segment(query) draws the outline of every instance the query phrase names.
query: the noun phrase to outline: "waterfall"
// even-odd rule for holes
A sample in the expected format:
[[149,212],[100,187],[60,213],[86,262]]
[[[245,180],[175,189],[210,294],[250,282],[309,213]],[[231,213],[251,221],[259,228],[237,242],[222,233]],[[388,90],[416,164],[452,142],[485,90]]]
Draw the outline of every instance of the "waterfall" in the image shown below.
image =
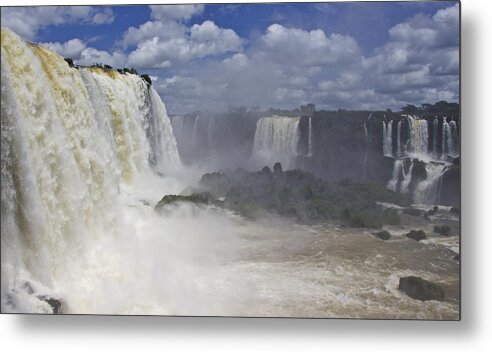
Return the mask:
[[372,127],[367,128],[367,123],[371,121],[372,113],[371,112],[366,120],[364,120],[363,126],[366,142],[366,147],[363,161],[362,180],[363,182],[366,178],[366,174],[368,157],[369,152],[371,145],[371,137],[370,128]]
[[394,163],[393,169],[392,176],[388,183],[387,188],[393,191],[397,192],[399,191],[398,184],[399,180],[400,182],[400,176],[402,173],[403,164],[403,160],[396,159]]
[[[397,138],[396,159],[394,163],[392,177],[388,182],[387,188],[397,192],[405,193],[409,191],[409,186],[412,180],[411,175],[413,168],[413,160],[406,169],[405,162],[401,158],[409,157],[424,160],[426,164],[427,178],[417,184],[413,192],[413,198],[415,202],[429,204],[435,204],[439,201],[440,195],[440,186],[442,177],[447,169],[446,155],[455,157],[459,156],[459,137],[456,121],[450,121],[449,123],[447,118],[443,118],[442,128],[439,132],[439,122],[438,118],[433,118],[431,126],[429,126],[430,122],[425,119],[414,116],[404,116],[408,122],[410,135],[408,141],[404,142],[402,135],[403,130],[402,125],[404,119],[400,119],[397,124]],[[393,119],[386,126],[383,121],[383,154],[386,156],[391,156],[392,143],[391,134]],[[441,144],[440,146],[438,140],[439,135],[441,135]],[[432,134],[429,133],[429,128],[432,127]],[[437,148],[441,146],[441,151]]]
[[439,122],[437,118],[436,117],[433,121],[433,141],[432,139],[433,146],[433,150],[434,156],[438,155],[439,153],[438,149],[437,145],[438,147],[437,141],[438,143],[438,124]]
[[185,132],[185,118],[182,116],[175,116],[171,117],[171,124],[173,131],[173,133],[176,139],[178,147],[178,149],[183,140],[184,137],[186,137]]
[[266,165],[270,165],[276,162],[280,162],[284,169],[290,169],[295,167],[297,152],[297,147],[299,139],[299,117],[291,117],[273,116],[271,117],[265,117],[258,120],[255,133],[253,149],[253,159],[259,166]]
[[194,122],[192,134],[192,143],[194,147],[200,146],[199,145],[199,140],[198,142],[199,134],[199,130],[198,132],[199,126],[200,115],[197,115]]
[[313,155],[313,142],[312,137],[312,117],[309,117],[308,137],[308,152],[307,157],[312,157]]
[[447,167],[447,165],[440,163],[436,163],[433,162],[426,164],[426,168],[427,178],[419,183],[416,188],[414,194],[414,202],[422,204],[438,204],[439,200],[442,177]]
[[459,138],[458,134],[457,125],[455,121],[450,121],[449,124],[450,131],[448,141],[447,140],[448,146],[449,154],[454,157],[458,156],[459,154],[459,149],[458,142]]
[[[89,291],[96,288],[82,272],[103,273],[101,262],[119,259],[109,254],[127,228],[121,213],[121,200],[126,190],[146,175],[172,171],[180,167],[175,138],[163,103],[155,90],[137,76],[98,68],[72,68],[58,55],[41,46],[24,42],[12,32],[1,28],[1,209],[2,309],[46,310],[46,303],[37,300],[38,308],[24,308],[20,293],[26,280],[47,290],[51,289],[64,290],[58,285],[71,285],[76,277]],[[97,251],[92,244],[96,240],[109,242]],[[73,298],[84,294],[83,290],[73,289]]]
[[391,190],[396,192],[407,193],[411,181],[413,166],[413,161],[412,159],[408,167],[409,168],[405,168],[405,160],[400,159],[396,159],[394,163],[392,175],[392,179],[388,183],[387,188]]
[[397,151],[396,156],[399,157],[403,156],[403,153],[401,139],[402,120],[399,120],[397,124]]
[[366,137],[366,141],[369,141],[370,143],[370,133],[367,127],[367,123],[369,122],[369,124],[372,117],[372,113],[371,112],[366,120],[365,119],[363,125],[365,137]]
[[150,88],[147,95],[150,99],[150,112],[145,115],[146,118],[144,126],[146,131],[146,136],[151,148],[150,155],[150,161],[160,172],[165,172],[169,165],[176,167],[180,162],[177,147],[177,143],[172,130],[170,119],[168,118],[165,106],[155,89]]
[[408,118],[410,130],[410,146],[413,153],[419,155],[426,155],[428,151],[428,125],[427,120],[417,118],[413,116],[409,116]]
[[386,124],[383,120],[383,152],[384,156],[392,157],[393,156],[392,147],[393,149],[392,138],[392,132],[393,120],[392,120],[387,123]]

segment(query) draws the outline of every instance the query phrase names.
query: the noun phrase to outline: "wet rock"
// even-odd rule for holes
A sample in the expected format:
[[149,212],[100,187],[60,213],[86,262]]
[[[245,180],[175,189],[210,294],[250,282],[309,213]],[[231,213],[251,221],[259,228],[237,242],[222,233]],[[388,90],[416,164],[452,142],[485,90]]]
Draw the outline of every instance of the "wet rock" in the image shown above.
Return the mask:
[[417,241],[418,241],[428,238],[423,230],[412,230],[405,236],[407,237]]
[[439,285],[415,276],[409,276],[400,278],[399,285],[398,289],[408,295],[409,297],[423,301],[432,300],[436,300],[440,301],[444,300],[445,295],[443,289]]
[[460,165],[458,164],[447,168],[442,177],[441,185],[440,198],[440,204],[453,206],[457,208],[460,206],[460,184],[461,180],[460,175]]
[[33,294],[34,293],[34,289],[33,289],[31,284],[30,283],[26,281],[26,283],[25,281],[21,287],[23,289],[29,294]]
[[383,211],[383,215],[384,221],[386,224],[393,225],[398,225],[401,223],[401,219],[399,215],[397,210],[395,209],[388,208]]
[[53,310],[53,314],[61,314],[62,312],[62,301],[59,299],[46,295],[40,295],[36,296],[38,299],[47,303],[51,306]]
[[450,212],[454,214],[459,216],[460,215],[460,211],[458,207],[453,206],[450,208]]
[[373,233],[373,235],[379,238],[384,241],[388,240],[392,237],[391,236],[390,232],[386,231],[387,230],[383,230],[376,233]]
[[272,173],[271,169],[267,166],[266,166],[260,171],[264,174],[272,174]]
[[407,215],[419,217],[422,215],[422,211],[418,209],[411,208],[407,208],[403,210],[403,213]]
[[275,174],[281,174],[283,171],[282,166],[280,162],[276,162],[273,167],[273,170]]
[[443,235],[441,236],[446,236],[446,237],[450,235],[451,227],[447,225],[438,225],[434,226],[434,232]]

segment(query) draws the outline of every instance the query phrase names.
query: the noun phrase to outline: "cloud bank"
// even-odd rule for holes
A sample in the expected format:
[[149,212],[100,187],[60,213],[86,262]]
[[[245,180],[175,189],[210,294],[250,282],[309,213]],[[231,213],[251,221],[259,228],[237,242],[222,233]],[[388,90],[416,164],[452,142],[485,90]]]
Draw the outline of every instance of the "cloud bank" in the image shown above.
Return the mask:
[[[321,29],[305,29],[278,23],[274,20],[263,29],[248,37],[242,37],[232,28],[223,28],[206,16],[205,5],[151,5],[149,20],[140,25],[127,28],[111,49],[99,50],[78,38],[62,43],[54,42],[43,43],[62,55],[74,58],[76,63],[89,65],[99,61],[117,67],[132,66],[143,72],[148,71],[159,79],[154,83],[171,113],[183,113],[195,110],[212,109],[225,109],[230,105],[290,108],[310,102],[327,109],[396,109],[407,104],[419,104],[440,100],[459,101],[459,4],[428,14],[417,14],[391,27],[387,33],[389,40],[383,45],[375,48],[369,53],[364,54],[355,38],[347,34],[325,32]],[[66,23],[81,23],[89,25],[98,25],[112,22],[115,16],[109,7],[50,7],[46,8],[12,8],[2,12],[2,25],[9,27],[28,40],[35,39],[37,31],[44,27]],[[234,16],[241,16],[241,8],[234,7]],[[325,14],[325,7],[314,7]],[[225,7],[223,13],[230,13],[229,8]]]

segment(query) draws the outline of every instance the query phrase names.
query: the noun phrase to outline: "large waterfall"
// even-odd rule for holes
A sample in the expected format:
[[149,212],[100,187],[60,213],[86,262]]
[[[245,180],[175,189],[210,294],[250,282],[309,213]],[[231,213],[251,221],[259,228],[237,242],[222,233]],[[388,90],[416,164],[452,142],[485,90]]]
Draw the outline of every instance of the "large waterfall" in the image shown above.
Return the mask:
[[[96,310],[97,298],[88,301],[87,297],[111,282],[125,282],[134,276],[129,267],[126,274],[114,270],[123,259],[114,252],[118,246],[132,246],[131,237],[124,239],[124,235],[141,224],[126,221],[123,211],[122,199],[129,196],[129,189],[141,181],[145,176],[173,172],[181,167],[171,126],[163,103],[154,89],[137,76],[98,68],[72,68],[58,55],[41,46],[23,42],[16,34],[1,28],[1,209],[2,311],[46,311],[47,304],[28,295],[33,293],[70,292],[72,301],[78,303],[72,311],[112,312],[126,309],[117,294],[111,299],[122,304],[116,308],[107,306]],[[93,280],[99,276],[112,277],[108,282]],[[61,284],[73,285],[71,290]]]
[[259,165],[271,165],[276,162],[280,162],[285,170],[295,168],[296,158],[298,154],[297,150],[300,135],[299,130],[300,117],[293,117],[273,116],[271,117],[265,117],[258,120],[254,138],[253,155],[253,161]]

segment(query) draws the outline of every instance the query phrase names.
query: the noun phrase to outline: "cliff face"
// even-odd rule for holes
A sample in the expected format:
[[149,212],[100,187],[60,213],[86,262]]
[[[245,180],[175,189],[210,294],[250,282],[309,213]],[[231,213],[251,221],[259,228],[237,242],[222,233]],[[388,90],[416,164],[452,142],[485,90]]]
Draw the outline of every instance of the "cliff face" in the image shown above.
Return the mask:
[[[414,193],[414,201],[429,204],[442,200],[443,204],[455,204],[459,198],[459,179],[449,167],[459,155],[459,118],[455,115],[444,116],[444,112],[419,116],[388,112],[352,111],[311,111],[308,115],[294,116],[284,112],[282,116],[255,112],[238,112],[215,115],[207,114],[173,118],[173,126],[182,159],[189,163],[198,163],[214,170],[240,167],[256,171],[267,165],[272,167],[275,162],[281,162],[285,169],[300,168],[326,180],[337,181],[344,178],[349,178],[356,182],[371,182],[386,186],[396,191]],[[459,159],[453,169],[459,168]]]
[[442,179],[442,183],[440,195],[440,203],[444,205],[459,207],[461,198],[460,194],[461,176],[459,160],[448,169],[444,172]]
[[303,117],[300,124],[301,136],[299,148],[300,160],[300,166],[326,179],[333,180],[338,180],[345,177],[349,177],[358,182],[373,182],[385,184],[391,176],[393,161],[383,155],[383,142],[382,121],[385,116],[381,113],[372,113],[363,111],[349,112],[316,112],[311,119],[312,129],[312,155],[308,156],[307,150],[309,117]]

